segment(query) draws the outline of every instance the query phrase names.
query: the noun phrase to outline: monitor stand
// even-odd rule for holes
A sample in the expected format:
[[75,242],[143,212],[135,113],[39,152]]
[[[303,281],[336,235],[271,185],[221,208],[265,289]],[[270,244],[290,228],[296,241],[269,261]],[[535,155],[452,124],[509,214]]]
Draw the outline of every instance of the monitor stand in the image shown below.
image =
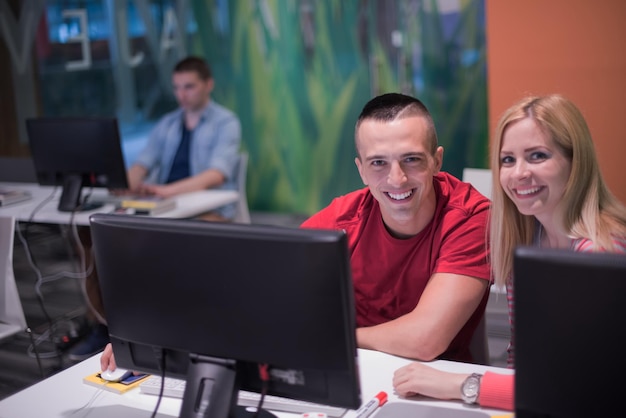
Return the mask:
[[[227,418],[255,418],[256,408],[237,405],[238,391],[236,381],[236,361],[229,359],[218,358],[195,354],[190,354],[190,362],[187,374],[185,391],[181,408],[180,418],[220,417]],[[277,416],[262,408],[256,416],[258,418],[277,418]]]
[[[255,417],[256,409],[255,407],[236,406],[234,409],[234,413],[233,418],[250,418]],[[256,416],[258,418],[278,418],[276,415],[262,408]]]
[[59,212],[80,212],[94,210],[104,205],[100,202],[81,202],[82,176],[79,174],[69,174],[64,177],[61,196],[59,201],[58,208]]

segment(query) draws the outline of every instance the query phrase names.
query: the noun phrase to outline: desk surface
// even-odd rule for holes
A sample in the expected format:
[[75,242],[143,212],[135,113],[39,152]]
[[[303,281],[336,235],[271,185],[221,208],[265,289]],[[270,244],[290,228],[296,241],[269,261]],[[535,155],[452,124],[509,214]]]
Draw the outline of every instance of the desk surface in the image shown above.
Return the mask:
[[[100,389],[83,383],[81,379],[99,370],[99,354],[82,362],[5,399],[0,402],[0,418],[44,417],[107,418],[115,416],[128,418],[141,417],[149,417],[157,402],[157,396],[142,394],[138,388],[121,395]],[[358,359],[361,376],[361,390],[364,404],[382,389],[388,393],[390,402],[417,402],[427,405],[460,409],[467,408],[462,402],[431,400],[424,398],[417,400],[400,400],[393,391],[392,376],[396,369],[409,362],[409,360],[374,351],[359,349]],[[513,370],[463,363],[440,361],[430,363],[435,367],[445,370],[459,372],[481,372],[487,370],[492,370],[510,374]],[[178,416],[181,400],[164,397],[161,402],[158,416],[163,417]],[[507,414],[505,411],[490,409],[479,409],[493,416]],[[279,418],[299,417],[299,414],[281,413],[276,413]],[[355,411],[349,410],[344,417],[349,418],[355,417]]]
[[[13,217],[18,220],[26,221],[31,219],[35,222],[68,224],[72,215],[68,212],[59,212],[57,208],[62,189],[30,183],[12,183],[0,182],[0,188],[7,189],[19,189],[31,192],[32,198],[25,201],[0,207],[0,217]],[[177,218],[186,218],[210,211],[238,200],[238,192],[229,190],[204,190],[184,194],[174,197],[177,203],[176,208],[158,215],[158,217]],[[116,207],[110,202],[95,210],[75,213],[73,222],[79,225],[89,225],[89,216],[95,213],[112,213]],[[103,200],[107,198],[108,190],[101,188],[94,188],[92,194],[92,200]]]

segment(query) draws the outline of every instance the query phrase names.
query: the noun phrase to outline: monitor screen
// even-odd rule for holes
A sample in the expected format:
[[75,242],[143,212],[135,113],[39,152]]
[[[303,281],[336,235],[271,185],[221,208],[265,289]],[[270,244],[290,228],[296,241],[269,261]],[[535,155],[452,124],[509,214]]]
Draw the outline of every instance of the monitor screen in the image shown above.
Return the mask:
[[626,374],[626,356],[622,345],[626,338],[626,256],[606,253],[579,253],[571,251],[540,248],[521,247],[516,250],[514,261],[515,418],[523,418],[624,416],[622,400],[624,384],[620,381]]
[[[110,335],[117,364],[125,368],[182,378],[187,380],[181,416],[199,416],[224,417],[234,408],[239,389],[260,392],[318,403],[355,409],[361,405],[355,332],[356,323],[353,291],[346,236],[344,232],[258,225],[97,214],[90,218],[95,257]],[[269,378],[263,382],[259,367],[267,367]],[[214,382],[212,391],[203,390],[206,381]],[[207,406],[212,410],[198,411],[199,405]]]
[[128,185],[117,120],[113,118],[33,118],[25,120],[33,162],[39,184],[43,185],[62,186],[62,192],[58,207],[59,211],[70,211],[91,210],[102,203],[88,202],[81,194],[82,187],[101,187],[113,189],[127,189]]

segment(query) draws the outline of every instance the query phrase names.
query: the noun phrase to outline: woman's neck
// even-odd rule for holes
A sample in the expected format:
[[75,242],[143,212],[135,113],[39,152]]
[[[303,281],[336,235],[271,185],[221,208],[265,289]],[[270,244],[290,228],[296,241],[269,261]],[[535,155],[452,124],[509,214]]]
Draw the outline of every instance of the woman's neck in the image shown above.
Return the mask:
[[563,231],[559,228],[554,226],[548,226],[541,224],[540,242],[542,247],[549,248],[571,248],[571,238]]

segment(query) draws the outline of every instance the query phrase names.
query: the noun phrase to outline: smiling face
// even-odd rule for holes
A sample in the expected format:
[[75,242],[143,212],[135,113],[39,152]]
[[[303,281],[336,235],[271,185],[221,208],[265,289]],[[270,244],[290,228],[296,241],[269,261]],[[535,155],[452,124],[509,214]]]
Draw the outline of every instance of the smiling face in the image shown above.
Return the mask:
[[433,216],[436,203],[436,198],[433,186],[433,176],[440,171],[444,151],[440,146],[433,155],[430,150],[429,131],[427,120],[420,116],[399,117],[391,121],[382,121],[371,119],[363,120],[357,129],[356,142],[359,156],[355,161],[363,182],[369,189],[380,205],[383,220],[391,233],[399,237],[411,236],[420,232]]
[[526,118],[509,125],[504,133],[500,153],[500,183],[506,194],[513,202],[522,214],[535,216],[543,223],[551,222],[562,198],[571,172],[571,162],[554,142],[539,126],[532,118]]

